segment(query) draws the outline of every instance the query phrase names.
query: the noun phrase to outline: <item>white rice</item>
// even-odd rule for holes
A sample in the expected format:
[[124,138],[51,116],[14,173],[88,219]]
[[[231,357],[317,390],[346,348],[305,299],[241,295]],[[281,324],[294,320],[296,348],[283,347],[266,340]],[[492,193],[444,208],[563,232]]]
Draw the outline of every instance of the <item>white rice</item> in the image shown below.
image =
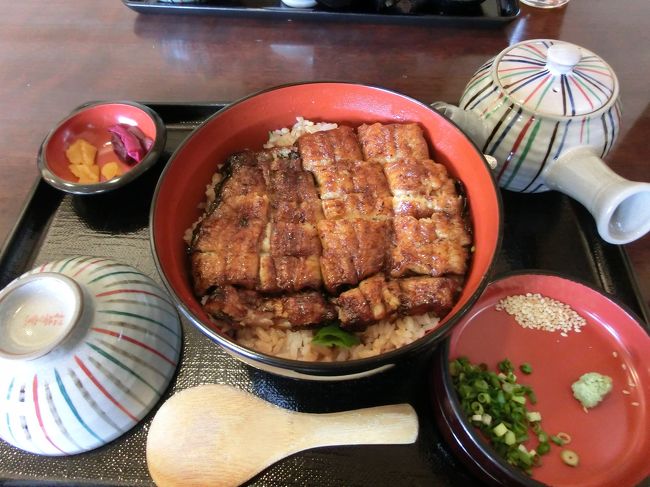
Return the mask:
[[[217,184],[221,181],[222,177],[221,172],[215,172],[212,177],[211,181],[206,187],[205,193],[206,197],[206,201],[200,204],[199,207],[203,210],[207,210],[216,198],[215,188]],[[183,238],[185,242],[188,246],[191,245],[194,230],[206,214],[204,214],[191,225],[185,232]]]
[[264,148],[268,149],[276,147],[289,147],[293,145],[299,137],[305,134],[335,129],[338,125],[335,123],[317,123],[307,120],[302,117],[296,117],[296,123],[290,128],[283,128],[269,132],[269,138],[266,144],[264,144]]
[[337,347],[327,347],[311,343],[316,330],[300,330],[292,331],[280,328],[248,327],[233,329],[235,340],[241,345],[266,354],[295,360],[333,362],[365,358],[374,356],[394,350],[406,345],[422,337],[429,331],[437,327],[439,320],[434,314],[428,314],[402,317],[392,321],[384,320],[369,326],[362,332],[354,333],[360,340],[359,344],[349,348]]
[[[439,318],[431,313],[421,315],[401,317],[381,321],[367,327],[364,331],[355,333],[361,343],[348,348],[338,347],[328,347],[311,343],[317,330],[289,330],[282,328],[257,326],[241,327],[233,327],[218,321],[218,326],[239,344],[259,352],[283,358],[306,361],[336,362],[371,357],[394,350],[413,342],[438,326]],[[293,127],[280,129],[269,132],[268,142],[263,145],[265,149],[292,146],[299,137],[307,133],[313,133],[337,128],[337,123],[315,123],[298,116]],[[217,171],[206,188],[206,202],[203,208],[207,209],[215,199],[215,187],[222,177]],[[198,219],[185,233],[184,240],[189,246],[194,229],[202,219]]]

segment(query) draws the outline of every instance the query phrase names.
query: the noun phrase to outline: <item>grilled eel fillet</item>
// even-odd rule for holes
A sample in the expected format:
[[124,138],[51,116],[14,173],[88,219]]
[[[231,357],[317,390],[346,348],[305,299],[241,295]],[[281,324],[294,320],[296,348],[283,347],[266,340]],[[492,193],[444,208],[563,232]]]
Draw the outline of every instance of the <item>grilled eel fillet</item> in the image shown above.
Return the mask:
[[378,124],[347,127],[302,136],[292,148],[237,153],[229,158],[221,171],[224,177],[215,189],[216,199],[196,228],[189,251],[195,290],[209,314],[246,326],[312,327],[336,319],[343,328],[358,329],[394,315],[419,314],[432,311],[442,318],[453,306],[467,269],[471,239],[463,214],[463,201],[444,166],[431,160],[421,129],[417,124]]

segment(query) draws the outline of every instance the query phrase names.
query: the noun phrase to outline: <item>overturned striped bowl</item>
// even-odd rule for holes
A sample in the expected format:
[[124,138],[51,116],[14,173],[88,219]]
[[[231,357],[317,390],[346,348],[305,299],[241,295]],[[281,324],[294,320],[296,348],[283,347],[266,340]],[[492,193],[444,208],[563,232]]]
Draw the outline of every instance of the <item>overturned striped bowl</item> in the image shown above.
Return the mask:
[[21,449],[41,455],[70,455],[100,447],[131,429],[151,410],[167,387],[177,367],[181,346],[181,329],[178,315],[168,296],[151,278],[132,267],[105,258],[75,257],[42,265],[16,279],[0,292],[0,434],[0,438]]

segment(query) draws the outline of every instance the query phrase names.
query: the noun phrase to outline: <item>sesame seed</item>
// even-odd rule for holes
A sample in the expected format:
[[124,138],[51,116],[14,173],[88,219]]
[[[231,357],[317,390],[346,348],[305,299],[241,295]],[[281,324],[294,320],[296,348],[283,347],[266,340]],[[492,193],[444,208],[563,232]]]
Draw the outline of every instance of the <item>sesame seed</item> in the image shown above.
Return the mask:
[[497,311],[504,311],[513,316],[522,327],[553,332],[559,331],[561,336],[566,337],[570,331],[580,333],[582,327],[586,325],[586,320],[568,305],[557,300],[538,294],[527,293],[523,295],[514,295],[503,298],[494,306]]
[[618,356],[617,352],[615,351],[613,351],[612,354],[614,358],[617,358]]
[[623,394],[629,395],[631,393],[627,390],[624,389],[622,390]]
[[626,364],[624,363],[622,363],[621,366],[623,370],[626,370],[627,368]]
[[636,402],[632,402],[631,405],[637,407],[635,406],[639,406],[639,403],[635,401]]

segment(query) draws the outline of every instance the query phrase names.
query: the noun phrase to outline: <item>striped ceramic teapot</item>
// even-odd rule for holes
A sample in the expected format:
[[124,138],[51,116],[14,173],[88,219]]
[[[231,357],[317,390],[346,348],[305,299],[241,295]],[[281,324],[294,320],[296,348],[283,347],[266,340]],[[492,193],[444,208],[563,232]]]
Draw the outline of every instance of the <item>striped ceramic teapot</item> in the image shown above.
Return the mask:
[[595,217],[600,235],[608,242],[621,244],[633,241],[650,231],[650,183],[633,182],[616,175],[601,160],[615,144],[620,130],[621,111],[618,80],[610,66],[594,53],[572,44],[554,40],[527,40],[511,46],[481,66],[465,88],[458,107],[439,101],[432,106],[443,113],[462,128],[484,152],[497,160],[495,175],[501,188],[519,192],[534,193],[555,189],[565,193],[582,203]]

